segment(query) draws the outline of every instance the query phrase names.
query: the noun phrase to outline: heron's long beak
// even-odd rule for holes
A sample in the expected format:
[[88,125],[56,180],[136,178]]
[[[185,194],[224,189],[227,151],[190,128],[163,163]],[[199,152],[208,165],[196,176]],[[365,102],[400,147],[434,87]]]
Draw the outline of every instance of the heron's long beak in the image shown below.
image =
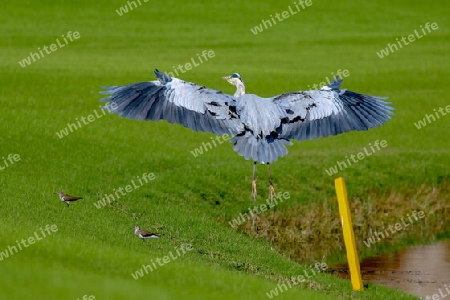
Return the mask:
[[230,76],[225,76],[221,78],[224,80],[228,81],[232,78]]

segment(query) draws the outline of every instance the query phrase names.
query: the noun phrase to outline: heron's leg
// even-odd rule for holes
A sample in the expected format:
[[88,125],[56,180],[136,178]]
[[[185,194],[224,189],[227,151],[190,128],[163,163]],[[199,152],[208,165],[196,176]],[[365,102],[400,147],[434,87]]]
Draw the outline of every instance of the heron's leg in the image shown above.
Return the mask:
[[268,197],[271,202],[272,202],[274,195],[276,198],[276,196],[273,184],[272,183],[270,171],[270,163],[267,163],[268,167],[268,171],[269,185],[269,197]]
[[252,180],[252,196],[255,203],[256,201],[257,192],[256,185],[256,177],[255,179],[256,167],[257,163],[258,162],[254,161],[253,169]]

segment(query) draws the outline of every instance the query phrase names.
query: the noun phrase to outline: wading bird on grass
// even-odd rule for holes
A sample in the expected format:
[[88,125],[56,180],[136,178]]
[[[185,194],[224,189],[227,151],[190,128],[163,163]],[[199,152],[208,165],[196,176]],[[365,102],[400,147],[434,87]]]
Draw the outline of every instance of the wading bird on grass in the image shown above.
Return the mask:
[[270,164],[287,153],[286,145],[292,145],[291,139],[299,141],[334,135],[354,130],[367,130],[381,125],[390,119],[393,109],[385,98],[366,95],[340,89],[342,81],[337,77],[328,85],[316,90],[284,93],[270,98],[263,98],[253,94],[245,94],[245,85],[239,74],[235,73],[222,78],[237,88],[233,96],[170,76],[155,69],[157,80],[120,86],[105,86],[101,93],[111,95],[101,100],[108,103],[103,107],[111,113],[117,113],[122,117],[139,120],[165,120],[171,123],[177,123],[196,131],[211,132],[215,134],[230,134],[235,136],[229,140],[233,143],[233,149],[247,160],[253,159],[252,195],[256,202],[256,166],[258,162],[268,165],[269,183],[269,198],[274,197],[274,189],[270,178]]
[[65,194],[61,191],[59,191],[55,194],[58,194],[60,198],[60,200],[66,203],[69,208],[69,203],[74,202],[78,200],[83,199],[82,197],[72,196]]
[[135,231],[135,234],[140,238],[144,241],[143,242],[147,239],[152,238],[159,238],[161,237],[157,234],[148,232],[149,231],[141,230],[139,225],[134,227]]

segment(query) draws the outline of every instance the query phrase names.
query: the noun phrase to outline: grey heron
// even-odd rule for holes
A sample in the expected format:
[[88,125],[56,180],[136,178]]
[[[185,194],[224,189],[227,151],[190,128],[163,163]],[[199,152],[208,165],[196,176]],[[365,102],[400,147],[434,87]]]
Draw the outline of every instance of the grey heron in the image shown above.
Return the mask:
[[270,164],[288,153],[286,146],[291,145],[291,139],[299,141],[335,135],[354,130],[367,130],[381,125],[390,119],[393,108],[384,98],[366,95],[340,89],[343,80],[337,76],[327,86],[314,90],[284,93],[270,98],[265,98],[245,93],[245,85],[239,74],[235,73],[222,78],[237,87],[234,96],[170,76],[156,69],[155,73],[157,80],[130,84],[121,86],[104,86],[105,91],[99,92],[110,96],[99,101],[106,102],[105,109],[122,117],[139,120],[165,120],[170,123],[177,123],[196,131],[211,132],[215,134],[230,134],[234,136],[229,140],[233,145],[233,149],[247,160],[253,159],[252,195],[256,202],[256,180],[255,175],[257,162],[267,164],[269,177],[269,200],[275,194],[270,175]]

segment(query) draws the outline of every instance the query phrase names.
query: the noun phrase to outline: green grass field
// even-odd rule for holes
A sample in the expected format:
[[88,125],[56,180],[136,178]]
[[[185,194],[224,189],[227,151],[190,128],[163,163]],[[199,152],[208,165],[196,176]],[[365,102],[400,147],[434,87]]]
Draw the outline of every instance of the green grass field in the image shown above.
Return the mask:
[[[369,250],[361,248],[361,256],[372,255],[386,247],[392,250],[406,245],[450,237],[448,215],[450,168],[449,138],[450,116],[446,115],[420,129],[413,124],[449,104],[450,87],[446,82],[450,65],[449,7],[438,2],[408,1],[355,2],[351,1],[313,1],[312,5],[256,35],[250,30],[270,17],[287,9],[293,2],[266,3],[261,1],[147,1],[121,16],[116,12],[127,1],[48,1],[44,3],[21,0],[3,4],[0,14],[3,41],[0,45],[1,102],[0,147],[1,232],[0,253],[37,233],[48,224],[58,226],[56,232],[0,261],[0,299],[76,299],[91,295],[98,299],[268,299],[267,293],[282,280],[303,274],[310,267],[299,252],[291,260],[289,253],[299,246],[274,242],[244,229],[235,231],[228,223],[253,204],[250,196],[252,163],[237,155],[227,142],[195,158],[190,152],[214,136],[163,122],[139,122],[103,114],[61,139],[55,133],[91,114],[100,113],[100,85],[118,85],[154,79],[153,70],[173,71],[173,66],[189,62],[204,50],[214,50],[214,57],[178,77],[232,94],[235,89],[219,77],[239,72],[246,84],[247,92],[269,97],[288,91],[304,90],[341,69],[350,71],[342,87],[358,92],[389,97],[396,109],[393,119],[380,128],[310,141],[295,142],[286,156],[271,166],[276,190],[290,193],[290,198],[274,209],[281,220],[289,221],[289,212],[334,200],[334,177],[344,176],[351,198],[382,203],[390,193],[397,192],[401,201],[396,208],[423,209],[429,214],[429,207],[410,207],[421,187],[439,192],[436,203],[444,204],[443,209],[434,209],[430,221],[438,219],[442,223],[421,240],[406,235],[396,243]],[[275,299],[415,299],[405,293],[370,284],[364,292],[352,292],[349,282],[322,273],[282,293]],[[389,146],[331,177],[324,171],[349,155],[357,153],[376,140],[386,140]],[[155,179],[98,210],[94,205],[103,195],[113,193],[145,173],[154,173]],[[439,28],[381,59],[376,53],[397,39],[420,30],[428,22],[436,22]],[[136,280],[130,274],[186,244],[192,245],[192,250]],[[70,31],[79,33],[79,37],[23,68],[18,62],[66,37]],[[151,230],[158,228],[163,238],[142,243],[130,228],[135,225]],[[258,166],[258,202],[263,203],[268,192],[266,166]],[[341,250],[325,257],[312,249],[307,258],[331,264],[345,259]],[[54,193],[60,189],[67,193],[85,197],[68,208]],[[18,154],[21,160],[3,162],[10,154]],[[321,223],[321,215],[308,214],[313,222]],[[392,209],[394,220],[403,217],[402,212]],[[282,231],[286,226],[273,224],[274,229]]]

